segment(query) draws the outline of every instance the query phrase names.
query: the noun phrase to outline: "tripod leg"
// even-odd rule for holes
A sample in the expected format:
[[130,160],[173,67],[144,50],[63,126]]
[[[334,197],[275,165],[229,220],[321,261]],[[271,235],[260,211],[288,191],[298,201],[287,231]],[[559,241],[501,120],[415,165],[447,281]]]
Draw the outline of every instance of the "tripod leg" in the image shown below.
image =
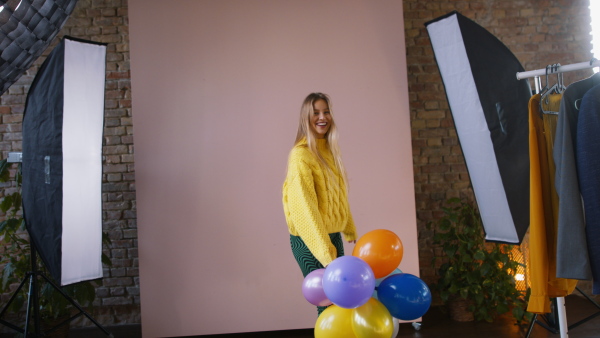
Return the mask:
[[[33,271],[31,280],[30,285],[30,290],[29,299],[32,300],[35,333],[38,337],[41,333],[40,319],[39,308],[39,296],[38,289],[39,291],[37,276],[40,272],[38,271],[36,251],[31,244],[31,266]],[[25,329],[27,330],[28,327],[26,323]],[[27,334],[24,335],[27,337]]]
[[35,280],[35,276],[34,274],[30,274],[29,279],[29,287],[27,305],[26,316],[24,328],[24,337],[28,337],[30,315],[30,311],[33,306],[31,296],[34,292],[34,285],[33,281]]
[[27,273],[16,290],[15,290],[13,294],[9,300],[0,313],[0,318],[2,318],[12,302],[13,302],[20,291],[23,287],[25,283],[29,280],[31,273]]
[[[569,329],[572,329],[600,315],[600,311],[597,311],[597,312],[569,326]],[[576,291],[577,290],[590,302],[598,308],[600,309],[600,305],[595,301],[588,295],[578,287],[576,287]]]
[[36,257],[35,250],[32,250],[31,255],[31,261],[32,271],[33,271],[30,275],[29,291],[28,298],[26,314],[26,319],[24,329],[24,337],[28,337],[29,324],[30,316],[30,310],[33,309],[34,324],[34,328],[35,336],[39,336],[41,332],[39,310],[39,304],[37,276],[37,262]]
[[538,314],[534,314],[529,325],[526,335],[526,338],[529,338],[533,329],[534,326],[537,320],[537,318]]
[[[0,313],[0,318],[2,318],[9,307],[15,299],[27,281],[30,280],[31,274],[32,273],[28,272],[23,279],[3,309]],[[0,320],[0,324],[2,324],[20,333],[24,332],[22,328],[20,328],[15,325],[1,319]]]
[[576,287],[577,291],[582,295],[589,301],[595,305],[596,307],[600,309],[600,305],[595,301],[588,295],[582,290],[578,287]]
[[107,335],[107,336],[112,337],[112,334],[109,332],[100,324],[89,314],[76,302],[69,296],[57,285],[45,275],[41,274],[41,275],[47,282],[51,284],[54,289],[56,290],[66,299],[74,306],[93,323]]

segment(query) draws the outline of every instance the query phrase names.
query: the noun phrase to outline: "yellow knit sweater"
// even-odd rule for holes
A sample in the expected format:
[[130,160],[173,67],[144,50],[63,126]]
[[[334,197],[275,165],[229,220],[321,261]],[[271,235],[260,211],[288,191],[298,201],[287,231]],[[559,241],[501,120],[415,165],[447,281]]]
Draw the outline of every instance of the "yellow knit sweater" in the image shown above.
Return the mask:
[[[356,231],[348,203],[346,187],[340,174],[335,165],[333,156],[327,145],[327,139],[317,139],[317,148],[333,172],[334,182],[328,182],[330,178],[327,171],[310,151],[305,140],[298,143],[290,152],[287,176],[283,186],[283,203],[286,220],[290,234],[300,236],[316,259],[325,266],[332,262],[337,256],[336,250],[329,237],[330,233],[342,232],[347,240],[356,240]],[[333,188],[336,184],[338,188]]]

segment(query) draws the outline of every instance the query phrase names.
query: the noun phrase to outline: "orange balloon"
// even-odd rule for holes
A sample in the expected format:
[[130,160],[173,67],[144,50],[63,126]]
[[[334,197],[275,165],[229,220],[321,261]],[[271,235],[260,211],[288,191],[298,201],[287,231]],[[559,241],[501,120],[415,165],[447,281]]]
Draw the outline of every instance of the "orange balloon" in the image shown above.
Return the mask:
[[368,232],[359,239],[354,247],[352,255],[362,259],[369,264],[373,271],[376,278],[381,278],[387,276],[399,266],[403,256],[403,246],[399,237],[391,231],[383,229],[379,229]]

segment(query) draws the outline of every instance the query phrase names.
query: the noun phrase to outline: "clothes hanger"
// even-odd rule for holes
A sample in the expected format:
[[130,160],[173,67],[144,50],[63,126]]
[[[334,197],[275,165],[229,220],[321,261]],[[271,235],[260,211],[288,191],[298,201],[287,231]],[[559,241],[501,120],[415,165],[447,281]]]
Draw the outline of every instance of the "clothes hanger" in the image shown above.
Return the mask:
[[542,114],[548,114],[557,115],[559,112],[544,109],[543,104],[544,102],[547,106],[549,103],[549,96],[553,94],[561,94],[566,88],[563,83],[563,77],[562,73],[557,73],[557,81],[552,87],[548,88],[548,76],[549,74],[557,72],[559,66],[561,65],[558,63],[556,64],[546,66],[546,84],[541,94],[540,103],[540,110]]
[[546,67],[545,74],[545,86],[542,88],[541,89],[539,93],[542,95],[549,89],[548,83],[549,83],[548,79],[549,71],[549,67],[551,67],[551,65],[547,65]]
[[[561,94],[566,90],[566,86],[564,84],[564,76],[562,72],[558,73],[557,74],[557,85],[558,83],[557,89],[557,93]],[[560,65],[561,64],[557,64],[557,70]]]

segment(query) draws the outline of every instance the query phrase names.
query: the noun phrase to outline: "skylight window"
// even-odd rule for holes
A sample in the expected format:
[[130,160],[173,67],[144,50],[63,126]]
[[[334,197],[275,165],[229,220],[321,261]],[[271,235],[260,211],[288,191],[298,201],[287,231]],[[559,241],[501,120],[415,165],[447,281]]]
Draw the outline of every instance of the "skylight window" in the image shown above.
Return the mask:
[[[600,0],[590,0],[590,7],[589,5],[591,20],[591,27],[592,29],[590,33],[591,37],[592,47],[591,53],[592,52],[594,58],[600,59]],[[598,68],[594,68],[594,72],[598,72]]]

